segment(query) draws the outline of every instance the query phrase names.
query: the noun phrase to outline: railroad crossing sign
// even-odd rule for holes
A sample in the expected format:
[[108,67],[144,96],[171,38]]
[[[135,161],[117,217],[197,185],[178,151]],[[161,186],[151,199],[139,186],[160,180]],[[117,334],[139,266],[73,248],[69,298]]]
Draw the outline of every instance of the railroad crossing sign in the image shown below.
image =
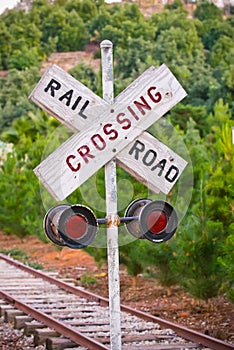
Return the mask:
[[89,89],[60,68],[55,65],[48,69],[32,92],[29,98],[40,107],[52,115],[76,133],[70,138],[33,170],[43,184],[56,200],[63,200],[110,160],[115,157],[119,165],[129,172],[137,179],[145,184],[155,192],[161,191],[167,194],[180,176],[187,162],[178,155],[145,131],[149,127],[186,96],[185,91],[165,64],[157,69],[153,66],[149,68],[114,99],[114,103],[110,104],[96,95]]
[[[113,97],[113,66],[112,43],[105,39],[101,44],[102,62],[103,100],[97,96],[85,86],[55,66],[48,70],[35,88],[30,97],[34,102],[65,124],[76,133],[57,149],[34,170],[36,174],[55,199],[62,200],[77,188],[101,167],[105,164],[106,212],[105,221],[107,234],[108,272],[110,325],[110,337],[111,349],[121,350],[120,294],[119,281],[118,226],[121,221],[117,214],[116,160],[133,175],[157,192],[159,187],[165,194],[169,191],[183,170],[186,165],[185,161],[145,131],[151,125],[184,97],[187,94],[167,67],[163,65],[157,69],[150,67],[114,100]],[[49,239],[55,243],[77,248],[88,245],[96,235],[98,221],[88,208],[78,204],[73,206],[59,205],[50,209],[45,218],[45,231]],[[164,241],[173,235],[177,226],[177,216],[173,208],[167,202],[144,199],[135,201],[128,206],[126,220],[133,222],[127,228],[129,233],[140,234],[152,241]]]

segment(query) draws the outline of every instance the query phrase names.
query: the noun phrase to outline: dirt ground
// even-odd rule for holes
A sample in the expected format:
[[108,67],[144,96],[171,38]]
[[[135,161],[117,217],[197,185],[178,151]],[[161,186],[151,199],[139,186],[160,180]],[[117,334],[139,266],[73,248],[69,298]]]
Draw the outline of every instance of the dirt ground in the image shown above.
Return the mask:
[[[120,288],[121,302],[127,305],[166,319],[178,323],[223,340],[234,343],[234,311],[233,304],[228,301],[224,296],[213,298],[206,302],[194,299],[178,287],[174,287],[170,289],[166,289],[161,286],[154,279],[147,279],[142,276],[135,278],[128,276],[124,267],[120,266]],[[21,239],[13,235],[6,235],[0,231],[0,252],[16,249],[27,254],[30,262],[40,264],[46,269],[58,271],[60,276],[67,279],[72,279],[77,286],[81,286],[92,292],[108,297],[108,277],[107,266],[98,267],[94,259],[83,250],[73,250],[69,248],[64,248],[61,250],[51,243],[44,243],[33,237],[29,237]]]

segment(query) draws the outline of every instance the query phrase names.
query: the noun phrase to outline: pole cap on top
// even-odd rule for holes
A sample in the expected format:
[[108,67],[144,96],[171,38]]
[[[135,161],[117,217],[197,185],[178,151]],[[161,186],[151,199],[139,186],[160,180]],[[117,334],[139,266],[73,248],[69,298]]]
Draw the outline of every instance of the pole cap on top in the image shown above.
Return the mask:
[[109,48],[113,46],[112,42],[109,40],[104,40],[100,43],[100,47],[103,48]]

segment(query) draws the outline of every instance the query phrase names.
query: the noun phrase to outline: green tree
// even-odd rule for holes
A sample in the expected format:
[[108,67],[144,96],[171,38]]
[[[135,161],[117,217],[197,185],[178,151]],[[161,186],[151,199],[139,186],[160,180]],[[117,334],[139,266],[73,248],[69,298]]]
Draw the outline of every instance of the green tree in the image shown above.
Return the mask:
[[155,44],[150,41],[146,41],[143,37],[135,38],[126,38],[126,47],[117,47],[115,51],[116,64],[115,68],[116,76],[117,81],[120,76],[120,80],[124,79],[128,79],[130,78],[134,79],[152,64],[157,62],[154,61],[155,51]]
[[183,2],[180,0],[175,0],[172,4],[166,3],[164,8],[166,9],[173,10],[178,9],[183,10],[184,6]]
[[204,185],[201,181],[200,201],[190,212],[187,216],[184,225],[180,227],[180,231],[177,235],[177,245],[175,249],[177,260],[171,263],[171,268],[177,276],[177,282],[187,291],[192,295],[197,298],[206,300],[217,295],[221,287],[224,271],[217,260],[222,244],[220,236],[220,230],[222,233],[222,223],[220,222],[216,223],[208,218],[208,214],[206,208],[206,199],[204,195]]
[[187,65],[188,73],[186,76],[181,76],[180,72],[180,68],[177,69],[178,74],[178,78],[188,93],[188,95],[185,102],[190,104],[194,106],[205,106],[207,111],[210,112],[214,105],[217,100],[222,97],[222,91],[221,86],[219,82],[214,75],[211,67],[202,58],[195,61],[192,65]]
[[[6,46],[6,52],[4,56],[4,63],[6,68],[20,68],[21,70],[24,65],[20,56],[25,57],[25,61],[29,61],[31,65],[31,63],[36,61],[40,61],[42,58],[40,47],[41,32],[35,23],[30,21],[29,15],[26,14],[25,11],[19,10],[21,11],[9,11],[3,18],[3,25],[7,26],[9,34],[7,36],[3,33],[3,38],[10,40],[8,43],[8,49]],[[33,48],[34,53],[28,52]],[[17,63],[18,58],[21,63]],[[28,67],[28,65],[26,62],[25,66]],[[2,49],[5,49],[4,45]]]
[[223,66],[223,68],[227,68],[228,67],[232,64],[232,60],[231,59],[233,56],[234,51],[233,42],[232,38],[231,38],[227,36],[223,36],[217,40],[213,46],[211,51],[210,54],[209,60],[212,67],[215,68],[218,66]]
[[202,22],[202,26],[200,31],[198,32],[200,37],[201,34],[202,39],[205,49],[212,50],[212,48],[216,43],[217,41],[223,37],[228,37],[232,40],[234,33],[233,25],[232,27],[227,20],[219,19],[214,20],[210,19],[206,19],[208,20]]
[[203,137],[210,132],[210,125],[207,120],[207,112],[205,107],[203,106],[192,106],[188,104],[185,105],[181,103],[177,105],[169,112],[170,119],[173,125],[178,125],[180,129],[185,131],[186,132],[189,125],[189,124],[186,123],[190,120],[190,118],[196,123],[196,127],[199,131],[200,132],[200,136]]
[[222,222],[226,231],[229,231],[230,226],[233,222],[234,215],[233,211],[234,203],[234,181],[233,177],[234,165],[234,148],[232,142],[232,136],[231,134],[234,123],[231,118],[231,114],[229,111],[229,106],[221,100],[216,103],[213,114],[209,116],[209,121],[212,126],[212,131],[208,139],[213,143],[209,145],[212,150],[212,159],[215,159],[212,163],[212,170],[211,175],[207,183],[206,192],[207,190],[208,197],[207,201],[209,210],[209,214],[212,219]]
[[[101,40],[101,32],[102,28],[103,28],[111,23],[112,19],[110,14],[106,6],[102,6],[99,11],[96,17],[93,18],[90,22],[88,26],[89,30],[90,38],[91,36],[91,41],[95,41],[100,42]],[[108,38],[109,40],[111,39],[109,38]]]
[[8,29],[7,26],[4,21],[0,21],[0,69],[7,69],[7,63],[10,55],[11,49],[11,42],[13,39],[11,34],[10,34]]
[[9,57],[8,65],[9,69],[13,69],[15,68],[19,70],[24,70],[31,67],[35,66],[39,68],[40,64],[39,62],[43,59],[42,58],[38,51],[36,47],[33,47],[29,49],[25,47],[24,47],[20,49],[22,50],[14,50],[10,58]]
[[153,14],[150,18],[149,21],[151,25],[151,28],[154,28],[155,33],[154,34],[154,38],[157,42],[157,37],[163,32],[171,28],[183,28],[184,32],[189,29],[192,24],[192,27],[194,22],[191,22],[188,18],[187,10],[186,12],[183,8],[178,8],[174,10],[170,10],[166,9],[162,12]]
[[74,11],[71,12],[66,14],[65,22],[62,29],[58,36],[58,40],[57,47],[58,51],[70,51],[81,50],[85,47],[84,46],[88,41],[88,33],[85,26],[84,22],[80,15],[78,14]]
[[8,154],[1,168],[0,175],[0,185],[1,193],[0,192],[1,201],[5,201],[0,214],[0,225],[2,230],[9,233],[14,233],[22,237],[28,234],[36,234],[39,238],[44,239],[42,227],[42,223],[44,211],[40,195],[40,190],[38,181],[32,170],[40,161],[41,157],[46,141],[46,135],[48,131],[53,129],[53,122],[50,123],[44,113],[38,111],[36,115],[29,113],[28,117],[22,117],[14,121],[11,129],[10,129],[2,135],[2,139],[8,142],[14,142],[14,147],[12,152]]
[[234,301],[234,278],[233,280],[234,272],[234,253],[233,255],[234,249],[234,236],[233,231],[234,233],[234,228],[233,223],[230,229],[230,233],[225,240],[225,242],[222,247],[222,256],[218,257],[218,262],[222,265],[225,270],[224,282],[223,289],[227,294],[229,298],[233,303]]
[[201,179],[204,173],[208,172],[210,169],[210,155],[207,151],[207,148],[202,138],[194,120],[190,118],[187,123],[186,129],[186,133],[184,135],[184,141],[188,149],[189,154],[191,158],[193,166],[194,186],[194,194],[193,194],[195,202],[199,200],[196,196],[198,187]]
[[[126,48],[126,38],[137,38],[142,37],[146,39],[152,37],[153,39],[154,30],[152,34],[152,29],[148,21],[146,21],[143,15],[136,4],[131,4],[125,3],[121,7],[117,5],[113,6],[109,10],[106,10],[99,15],[94,28],[94,23],[90,24],[92,29],[91,29],[93,33],[99,34],[99,40],[103,40],[107,38],[112,41],[114,46],[120,46]],[[100,20],[104,18],[104,25]]]
[[24,71],[20,71],[15,69],[10,70],[5,78],[0,80],[0,123],[1,131],[10,126],[14,119],[18,118],[27,114],[28,111],[34,110],[37,108],[29,101],[28,97],[32,90],[32,87],[39,81],[40,77],[39,71],[37,67],[33,67]]
[[[206,299],[211,297],[217,295],[223,284],[233,286],[233,277],[230,276],[230,267],[225,271],[226,262],[232,259],[230,252],[227,248],[227,243],[229,235],[233,235],[233,200],[234,196],[233,187],[233,154],[234,150],[231,144],[231,126],[232,124],[228,110],[228,105],[223,105],[221,100],[215,106],[214,113],[209,116],[208,120],[212,127],[212,131],[205,139],[207,163],[210,162],[210,165],[204,166],[204,153],[197,154],[197,160],[193,162],[195,175],[198,162],[200,173],[195,187],[192,207],[180,229],[181,233],[178,235],[177,248],[178,260],[174,263],[172,267],[178,274],[179,283],[192,294],[197,297]],[[195,159],[190,145],[190,154],[193,160]]]
[[195,11],[194,12],[194,17],[197,18],[202,21],[206,20],[208,18],[213,20],[222,18],[222,11],[215,5],[214,4],[207,1],[202,1],[200,2],[199,2]]
[[94,92],[97,94],[100,89],[101,82],[98,75],[95,74],[91,66],[86,64],[84,63],[86,62],[82,62],[80,63],[70,70],[69,71],[69,75],[70,73],[73,77],[81,82]]
[[73,10],[72,12],[68,12],[63,9],[59,7],[54,7],[54,11],[47,16],[44,21],[42,32],[43,33],[42,38],[43,41],[51,40],[51,38],[56,39],[58,51],[72,51],[82,49],[87,41],[88,35],[83,21],[79,14]]
[[82,0],[69,0],[65,5],[65,9],[69,12],[73,11],[73,10],[77,12],[84,22],[86,22],[91,19],[96,17],[98,12],[97,9],[95,2],[91,0],[86,1]]
[[195,26],[191,24],[191,26],[186,30],[182,27],[183,28],[175,27],[171,27],[161,32],[157,37],[155,51],[155,56],[159,59],[161,63],[165,63],[169,65],[182,64],[186,64],[188,65],[195,62],[201,58],[199,57],[203,57],[203,46],[201,41],[197,34]]

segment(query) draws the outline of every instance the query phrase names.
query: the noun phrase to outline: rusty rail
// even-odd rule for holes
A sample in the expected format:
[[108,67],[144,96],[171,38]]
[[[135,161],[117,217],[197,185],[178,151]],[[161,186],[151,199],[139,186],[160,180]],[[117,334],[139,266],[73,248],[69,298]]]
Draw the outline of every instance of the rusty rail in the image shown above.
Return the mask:
[[[121,310],[138,317],[146,321],[157,323],[164,328],[169,328],[179,335],[186,339],[214,350],[229,350],[234,349],[234,345],[198,332],[180,325],[132,308],[128,306],[121,304]],[[33,316],[36,320],[40,321],[59,332],[61,334],[82,345],[86,346],[90,349],[108,349],[106,346],[78,332],[47,315],[39,311],[34,309],[0,290],[1,297],[14,306],[24,312]],[[108,306],[109,302],[107,298],[102,297],[98,295],[70,285],[62,281],[49,276],[41,271],[36,270],[0,253],[0,258],[12,265],[31,274],[36,277],[40,277],[44,280],[56,285],[60,288],[66,291],[91,301],[94,301],[98,303],[102,306]]]

